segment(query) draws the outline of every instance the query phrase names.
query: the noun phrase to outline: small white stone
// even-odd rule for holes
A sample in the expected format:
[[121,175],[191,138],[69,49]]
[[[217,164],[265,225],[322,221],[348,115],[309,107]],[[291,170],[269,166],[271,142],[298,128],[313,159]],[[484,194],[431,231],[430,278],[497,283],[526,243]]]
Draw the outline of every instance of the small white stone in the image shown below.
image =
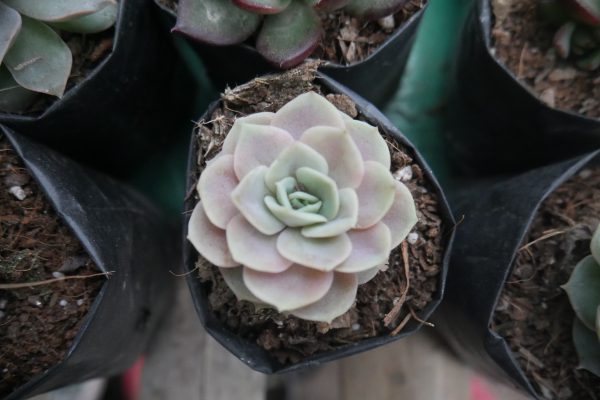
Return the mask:
[[64,307],[69,303],[66,300],[62,299],[59,301],[59,305],[62,307]]
[[78,299],[76,303],[78,307],[79,306],[80,306],[84,304],[84,300],[82,299]]
[[411,167],[410,166],[406,166],[394,172],[394,178],[400,181],[405,182],[409,181],[411,180],[413,176],[413,172]]
[[413,244],[414,244],[418,241],[419,237],[419,234],[415,232],[411,232],[407,237],[407,242],[412,245]]
[[352,327],[351,327],[353,331],[357,331],[360,330],[361,326],[359,325],[361,324],[356,323],[352,324]]
[[592,173],[590,169],[584,169],[579,172],[579,177],[583,179],[588,179],[591,175]]
[[382,18],[378,20],[377,21],[380,27],[386,30],[392,30],[395,28],[395,24],[394,15],[389,15],[389,16]]
[[65,278],[64,277],[65,275],[63,273],[56,271],[52,273],[52,276],[57,279]]
[[9,192],[16,198],[21,201],[25,199],[26,198],[26,194],[22,187],[18,186],[13,186],[9,188]]

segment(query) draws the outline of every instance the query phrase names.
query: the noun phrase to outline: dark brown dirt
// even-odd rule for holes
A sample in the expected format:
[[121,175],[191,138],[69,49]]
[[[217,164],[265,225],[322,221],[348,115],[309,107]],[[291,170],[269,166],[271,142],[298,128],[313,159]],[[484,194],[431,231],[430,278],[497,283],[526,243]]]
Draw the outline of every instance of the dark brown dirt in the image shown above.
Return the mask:
[[[414,177],[406,183],[416,201],[419,221],[413,232],[418,233],[418,240],[413,244],[407,244],[409,263],[409,288],[404,305],[393,310],[396,316],[387,327],[383,320],[406,291],[407,282],[405,277],[401,246],[394,250],[390,256],[388,269],[379,273],[373,280],[359,287],[356,304],[349,311],[329,324],[311,322],[280,314],[271,309],[256,310],[252,304],[244,301],[238,301],[222,279],[218,269],[200,257],[197,264],[200,279],[211,286],[209,301],[216,316],[235,333],[254,341],[270,352],[282,363],[294,363],[307,356],[368,338],[390,334],[412,311],[417,312],[429,304],[436,291],[446,238],[444,234],[445,230],[440,217],[439,204],[430,182],[426,181],[420,168],[394,138],[386,137],[393,157],[392,172],[410,165]],[[219,152],[223,140],[237,117],[260,111],[275,111],[298,95],[310,90],[323,94],[322,88],[314,84],[314,69],[293,70],[272,79],[261,78],[229,91],[222,96],[225,106],[216,110],[208,122],[200,122],[198,139],[200,148],[199,161],[200,173],[207,161]],[[353,117],[357,117],[356,105],[346,96],[328,94],[328,99],[344,112]]]
[[539,392],[547,399],[600,399],[600,379],[587,371],[576,369],[578,361],[571,334],[574,315],[565,292],[560,286],[567,282],[577,262],[590,253],[589,247],[592,234],[600,222],[600,167],[584,170],[561,186],[544,201],[534,221],[516,261],[513,271],[506,284],[494,317],[492,328],[506,339],[525,372]]
[[[0,394],[2,398],[19,386],[61,361],[69,348],[104,280],[100,277],[80,280],[69,280],[40,286],[0,291]],[[53,278],[52,273],[60,270],[71,269],[65,275],[85,275],[99,272],[72,233],[68,230],[54,213],[45,197],[5,138],[0,133],[0,284],[34,282]],[[25,199],[19,200],[8,191],[15,186],[21,187],[26,195]]]
[[[393,23],[388,21],[392,26],[386,26],[376,21],[366,21],[355,18],[341,11],[329,13],[321,13],[322,25],[324,29],[324,36],[319,46],[310,57],[345,65],[350,65],[364,60],[375,51],[404,23],[414,14],[426,6],[427,0],[407,0],[406,5],[399,11],[393,15]],[[176,12],[178,2],[174,0],[155,0],[163,6]]]
[[572,63],[557,56],[552,45],[552,41],[556,28],[544,24],[538,14],[539,0],[492,0],[495,18],[492,36],[496,57],[508,67],[518,78],[547,104],[553,107],[574,112],[592,118],[600,118],[600,70],[589,72],[579,69]]

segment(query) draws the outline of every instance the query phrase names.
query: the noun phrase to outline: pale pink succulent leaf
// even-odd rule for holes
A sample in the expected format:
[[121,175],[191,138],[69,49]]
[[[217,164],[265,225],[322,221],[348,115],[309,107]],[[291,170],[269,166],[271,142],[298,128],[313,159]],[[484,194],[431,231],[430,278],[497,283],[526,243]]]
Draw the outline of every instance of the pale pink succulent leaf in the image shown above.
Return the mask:
[[243,125],[247,123],[257,125],[268,125],[271,123],[272,119],[275,114],[271,112],[260,112],[243,117],[237,118],[223,142],[222,149],[220,154],[234,154]]
[[318,223],[322,223],[328,221],[325,217],[316,213],[305,212],[293,209],[293,208],[280,205],[271,195],[264,198],[264,204],[276,218],[287,226],[292,227],[302,227]]
[[395,181],[395,195],[392,205],[381,221],[388,227],[391,233],[392,243],[392,249],[398,246],[407,236],[418,221],[415,204],[414,200],[410,191],[402,182]]
[[273,235],[285,228],[285,225],[276,218],[269,210],[264,202],[264,197],[271,195],[264,181],[265,176],[268,168],[263,165],[254,169],[243,178],[235,189],[231,192],[231,200],[240,212],[246,219],[250,223],[260,232],[266,235]]
[[374,278],[376,276],[383,266],[379,266],[363,271],[359,272],[355,274],[357,276],[358,284],[361,285],[368,282]]
[[302,167],[297,169],[296,174],[296,178],[299,184],[303,186],[307,192],[317,197],[322,203],[319,214],[330,220],[336,217],[339,211],[340,205],[339,193],[336,183],[332,178],[309,167]]
[[335,269],[337,272],[354,273],[365,271],[386,262],[392,249],[391,244],[391,235],[389,230],[385,224],[380,222],[369,228],[361,230],[350,230],[347,234],[352,243],[352,251],[349,256]]
[[277,249],[277,236],[273,235],[269,236],[261,233],[257,230],[239,213],[228,225],[226,231],[227,244],[234,260],[239,263],[254,270],[270,273],[280,273],[288,269],[292,264],[292,262],[281,256]]
[[359,211],[357,228],[364,229],[369,227],[379,222],[392,206],[395,196],[396,187],[394,179],[388,169],[378,162],[368,161],[365,164],[365,172],[362,183],[356,190],[359,201]]
[[347,131],[358,148],[364,161],[375,161],[381,163],[386,169],[390,169],[391,163],[391,158],[389,149],[386,142],[379,132],[378,128],[361,121],[349,119],[346,123]]
[[65,21],[49,23],[51,26],[64,31],[89,34],[101,32],[109,28],[114,25],[117,19],[119,6],[116,2],[105,5],[105,7],[94,13],[76,17]]
[[340,208],[336,217],[328,222],[302,228],[301,232],[303,236],[313,238],[321,238],[337,236],[355,227],[358,219],[358,198],[354,189],[347,188],[339,190]]
[[316,151],[303,143],[297,142],[291,146],[282,151],[269,168],[265,177],[265,182],[267,186],[272,192],[276,192],[276,183],[287,177],[294,176],[298,168],[305,167],[309,167],[324,174],[328,174],[328,166],[326,160]]
[[209,162],[200,177],[197,187],[199,195],[204,205],[205,211],[208,217],[213,224],[222,229],[225,229],[232,218],[239,213],[237,208],[231,198],[231,194],[238,184],[238,179],[234,171],[234,156],[230,155],[226,155],[214,159]]
[[219,267],[234,267],[240,265],[232,257],[227,244],[226,236],[226,232],[212,224],[206,215],[202,203],[198,202],[193,211],[188,224],[188,239],[200,254],[211,263]]
[[42,1],[20,0],[3,0],[3,3],[16,10],[21,14],[40,21],[55,22],[69,20],[73,18],[91,14],[99,11],[109,5],[116,4],[115,0],[66,0]]
[[13,9],[0,2],[0,66],[5,55],[14,42],[21,28],[22,22],[20,14]]
[[285,130],[271,126],[258,125],[243,123],[241,129],[239,139],[234,154],[234,167],[236,175],[240,180],[253,169],[261,165],[269,166],[283,150],[293,144],[294,140]]
[[352,245],[350,240],[345,233],[331,238],[322,238],[316,239],[303,237],[299,229],[288,228],[279,235],[277,242],[277,248],[282,256],[296,263],[309,268],[325,271],[333,270],[336,266],[342,263],[350,254],[352,250]]
[[345,125],[343,120],[335,106],[328,101],[323,97],[313,92],[307,92],[297,97],[282,107],[274,116],[271,125],[287,130],[297,141],[306,130],[315,126],[326,126],[344,129]]
[[325,296],[316,302],[304,307],[290,311],[290,314],[305,320],[330,323],[336,318],[344,314],[351,308],[355,301],[358,285],[357,275],[353,274],[345,274],[336,272],[331,287]]
[[313,303],[323,298],[332,286],[334,275],[332,271],[326,272],[312,269],[297,265],[293,265],[282,273],[275,274],[256,271],[248,267],[244,267],[243,272],[243,278],[247,288],[259,299],[263,302],[275,307],[279,311],[286,311],[303,307]]
[[221,274],[228,287],[232,290],[238,300],[243,301],[248,301],[257,304],[264,303],[250,292],[250,290],[246,286],[243,280],[243,268],[241,265],[240,267],[230,268],[218,268]]
[[334,180],[339,188],[355,188],[360,185],[364,172],[363,162],[361,153],[349,134],[344,129],[334,128],[326,126],[318,126],[307,129],[301,136],[300,141],[314,149],[326,159],[329,169],[328,175]]

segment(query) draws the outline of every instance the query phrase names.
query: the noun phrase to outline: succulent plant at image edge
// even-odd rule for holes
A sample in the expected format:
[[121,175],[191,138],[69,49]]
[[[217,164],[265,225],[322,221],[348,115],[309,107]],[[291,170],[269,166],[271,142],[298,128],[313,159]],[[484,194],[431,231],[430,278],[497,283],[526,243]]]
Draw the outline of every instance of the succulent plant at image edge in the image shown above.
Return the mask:
[[554,38],[554,46],[558,55],[563,59],[573,58],[577,66],[583,70],[594,71],[600,67],[600,0],[540,0],[541,12],[544,19],[554,25],[559,26]]
[[188,238],[203,258],[218,267],[225,281],[238,298],[307,320],[330,322],[350,309],[355,300],[358,286],[370,280],[386,265],[391,251],[403,241],[417,221],[415,203],[409,190],[404,184],[394,179],[390,171],[391,157],[387,144],[376,127],[351,118],[339,111],[323,97],[313,92],[308,92],[292,100],[275,113],[261,112],[237,119],[226,138],[220,153],[207,163],[197,185],[200,200],[194,209],[188,225]]
[[56,30],[85,34],[100,32],[113,26],[117,18],[118,6],[115,0],[0,0],[0,111],[11,112],[22,111],[32,100],[35,93],[41,93],[61,97],[64,93],[71,70],[72,62],[72,52]]
[[579,262],[575,268],[569,280],[563,287],[567,293],[576,316],[573,328],[573,339],[579,358],[581,367],[600,377],[600,226],[598,226],[591,240],[591,254]]
[[223,46],[241,43],[257,32],[255,47],[260,54],[271,63],[281,68],[290,68],[299,64],[315,50],[323,34],[320,19],[317,11],[331,11],[342,8],[352,15],[367,19],[378,19],[394,13],[403,7],[409,0],[179,0],[176,25],[173,29],[201,42],[213,45]]

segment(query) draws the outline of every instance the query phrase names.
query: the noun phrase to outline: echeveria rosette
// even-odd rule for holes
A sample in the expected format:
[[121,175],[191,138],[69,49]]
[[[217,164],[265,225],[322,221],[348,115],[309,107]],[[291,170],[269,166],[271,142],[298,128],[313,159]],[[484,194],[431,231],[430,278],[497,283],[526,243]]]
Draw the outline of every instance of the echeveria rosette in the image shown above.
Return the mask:
[[541,0],[541,10],[546,20],[559,27],[554,36],[554,46],[559,56],[564,59],[571,58],[575,59],[576,65],[582,69],[592,71],[600,68],[600,0]]
[[407,0],[179,0],[177,23],[173,29],[201,42],[213,45],[224,46],[242,43],[256,32],[256,50],[271,63],[281,68],[290,68],[299,64],[315,50],[322,36],[322,29],[318,11],[331,11],[343,8],[351,14],[366,19],[377,19],[394,13],[406,4]]
[[70,50],[56,30],[86,34],[99,32],[109,28],[115,23],[118,11],[118,6],[115,0],[46,0],[42,1],[22,0],[0,0],[0,111],[22,111],[31,101],[36,92],[61,97],[65,90],[72,66],[72,55]]
[[600,226],[598,226],[591,240],[591,254],[577,264],[569,280],[563,287],[566,291],[576,315],[573,330],[573,339],[580,361],[580,366],[585,369],[600,377]]
[[262,112],[237,119],[226,138],[220,153],[208,162],[200,177],[197,187],[200,199],[189,220],[188,238],[205,259],[219,268],[226,282],[239,299],[271,307],[307,320],[329,322],[346,312],[354,303],[358,285],[369,281],[388,260],[391,251],[403,241],[417,221],[416,209],[411,193],[404,184],[394,179],[390,171],[391,162],[388,146],[376,127],[351,118],[339,111],[323,97],[313,92],[308,92],[289,102],[276,113]]

